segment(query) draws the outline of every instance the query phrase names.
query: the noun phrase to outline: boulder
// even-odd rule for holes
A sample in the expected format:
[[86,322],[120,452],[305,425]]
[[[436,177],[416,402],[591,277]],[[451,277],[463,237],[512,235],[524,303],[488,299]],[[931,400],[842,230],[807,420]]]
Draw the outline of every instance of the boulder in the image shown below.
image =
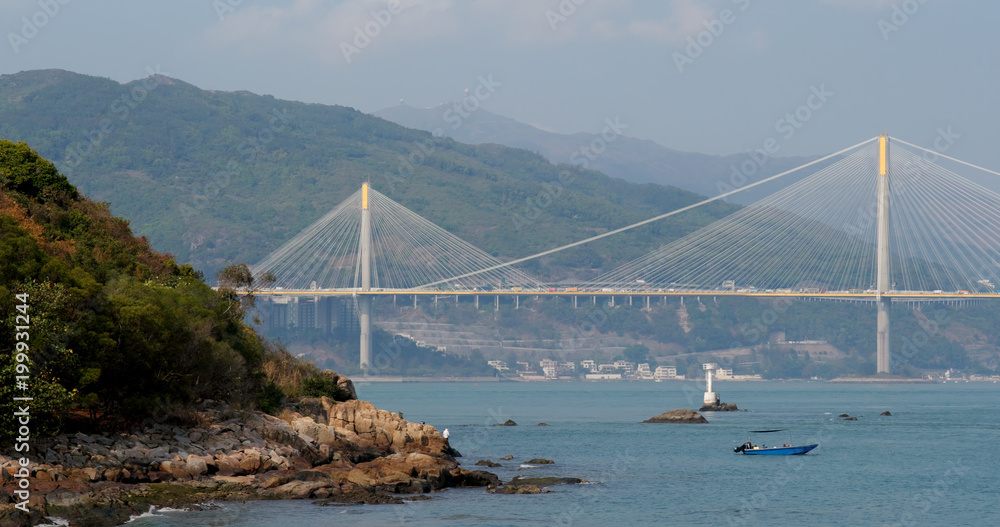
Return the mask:
[[481,459],[474,464],[477,466],[485,466],[490,468],[501,467],[502,465],[487,459]]
[[849,414],[843,413],[841,414],[839,414],[838,417],[845,418],[845,417],[849,417]]
[[541,458],[535,458],[525,462],[527,464],[553,464],[556,463],[552,460]]
[[494,426],[517,426],[516,422],[510,419],[509,419],[502,423],[494,423],[493,427]]
[[694,411],[685,409],[677,409],[660,414],[644,421],[644,423],[695,423],[700,424],[709,422],[702,415]]
[[554,477],[532,478],[523,478],[518,476],[499,488],[493,489],[489,489],[489,492],[504,494],[535,494],[549,491],[543,489],[552,485],[567,484],[579,484],[588,481],[580,478],[566,478]]
[[859,419],[856,417],[846,417],[841,420],[848,421],[856,421]]
[[721,402],[718,404],[707,404],[702,406],[699,410],[700,412],[711,411],[718,411],[722,412],[731,411],[740,411],[735,403],[729,403]]
[[890,416],[892,415],[890,411],[885,411],[879,414],[881,416]]

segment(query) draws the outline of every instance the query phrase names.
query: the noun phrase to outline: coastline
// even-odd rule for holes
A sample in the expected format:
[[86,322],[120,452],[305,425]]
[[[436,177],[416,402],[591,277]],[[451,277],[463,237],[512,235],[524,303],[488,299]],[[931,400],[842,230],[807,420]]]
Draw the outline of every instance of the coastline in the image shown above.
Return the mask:
[[[405,421],[396,413],[376,409],[371,403],[355,399],[352,381],[340,376],[340,383],[350,387],[351,398],[343,401],[307,398],[285,405],[277,417],[257,411],[247,411],[209,400],[167,422],[151,423],[126,432],[89,434],[65,434],[35,441],[25,468],[19,456],[0,456],[0,491],[6,499],[0,502],[0,524],[7,526],[31,526],[44,522],[46,517],[63,518],[71,525],[105,526],[120,525],[154,507],[197,508],[210,501],[289,499],[311,499],[326,503],[380,504],[395,503],[451,487],[499,487],[499,478],[490,472],[460,468],[456,457],[461,456],[433,426]],[[21,481],[29,481],[30,497],[25,511],[13,497]],[[29,473],[28,478],[15,476],[23,468]]]

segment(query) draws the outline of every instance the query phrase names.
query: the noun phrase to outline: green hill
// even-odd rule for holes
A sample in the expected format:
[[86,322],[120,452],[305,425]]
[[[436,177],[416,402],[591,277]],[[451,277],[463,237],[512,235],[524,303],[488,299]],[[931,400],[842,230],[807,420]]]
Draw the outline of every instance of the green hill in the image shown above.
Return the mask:
[[[229,290],[213,291],[190,265],[177,265],[169,256],[152,250],[146,239],[133,237],[128,221],[112,216],[106,205],[85,199],[54,167],[25,144],[0,140],[0,342],[9,343],[0,356],[0,438],[9,446],[17,429],[15,412],[28,403],[32,434],[45,435],[58,431],[64,419],[88,422],[90,427],[120,427],[148,418],[163,419],[172,411],[200,399],[217,399],[245,407],[274,408],[283,395],[298,395],[305,389],[337,396],[339,391],[323,382],[325,377],[314,367],[297,363],[285,352],[262,341],[243,321],[245,304]],[[15,397],[29,397],[30,403],[15,402]],[[286,382],[293,371],[298,384]]]
[[[489,253],[508,259],[527,255],[665,212],[702,199],[697,194],[653,184],[631,184],[591,171],[551,163],[538,154],[491,144],[470,146],[414,130],[345,107],[298,103],[244,92],[210,92],[161,75],[122,85],[110,80],[47,69],[0,76],[0,137],[27,142],[51,160],[90,198],[110,202],[112,213],[128,218],[135,231],[174,256],[211,276],[227,263],[257,261],[369,181],[379,191]],[[720,203],[557,256],[528,268],[550,279],[592,276],[684,234],[733,210],[733,206]]]

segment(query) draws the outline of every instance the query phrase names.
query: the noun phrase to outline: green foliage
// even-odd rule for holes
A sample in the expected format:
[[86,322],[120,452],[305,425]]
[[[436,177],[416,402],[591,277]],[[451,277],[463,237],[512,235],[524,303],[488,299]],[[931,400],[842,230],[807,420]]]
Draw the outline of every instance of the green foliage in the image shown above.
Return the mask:
[[[37,71],[5,76],[0,85],[0,136],[27,140],[69,174],[89,195],[112,201],[115,214],[129,218],[136,231],[210,277],[232,262],[255,262],[282,244],[370,180],[376,189],[491,254],[509,258],[523,256],[580,239],[698,201],[702,197],[671,187],[631,184],[576,167],[554,165],[536,153],[493,145],[466,145],[401,126],[345,107],[303,104],[250,94],[204,91],[173,79],[162,79],[124,114],[118,98],[130,98],[134,84],[122,85],[103,79],[56,71]],[[548,277],[588,277],[640,255],[697,228],[735,208],[722,202],[559,255],[537,270]],[[112,125],[99,144],[88,145],[84,134],[98,127],[103,118]]]
[[27,197],[43,201],[47,199],[64,196],[74,199],[78,197],[76,188],[63,176],[58,172],[54,164],[47,160],[42,158],[24,142],[14,143],[4,140],[0,140],[0,187]]
[[[31,396],[32,433],[44,436],[62,431],[68,417],[83,409],[90,417],[92,426],[119,427],[147,419],[166,419],[165,408],[183,408],[200,399],[212,398],[247,407],[257,404],[272,409],[286,394],[263,371],[269,348],[243,322],[243,310],[228,288],[217,293],[201,281],[201,275],[189,265],[178,267],[171,258],[153,251],[145,239],[133,237],[126,221],[111,216],[107,206],[79,198],[49,163],[21,145],[0,141],[0,233],[0,342],[15,343],[15,326],[28,326],[27,335],[16,338],[30,346],[22,357],[6,351],[0,358],[0,441],[9,442],[14,432],[14,396]],[[303,386],[288,386],[288,393],[319,393],[337,396],[338,390],[312,365]],[[28,389],[22,390],[14,384],[16,375],[27,376]]]

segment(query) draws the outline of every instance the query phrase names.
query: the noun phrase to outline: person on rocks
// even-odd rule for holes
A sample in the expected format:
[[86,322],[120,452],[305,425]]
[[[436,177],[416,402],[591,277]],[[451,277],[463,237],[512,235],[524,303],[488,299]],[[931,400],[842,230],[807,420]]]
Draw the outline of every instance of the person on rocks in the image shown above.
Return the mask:
[[449,438],[450,434],[449,430],[446,427],[442,433],[443,438],[447,440]]

